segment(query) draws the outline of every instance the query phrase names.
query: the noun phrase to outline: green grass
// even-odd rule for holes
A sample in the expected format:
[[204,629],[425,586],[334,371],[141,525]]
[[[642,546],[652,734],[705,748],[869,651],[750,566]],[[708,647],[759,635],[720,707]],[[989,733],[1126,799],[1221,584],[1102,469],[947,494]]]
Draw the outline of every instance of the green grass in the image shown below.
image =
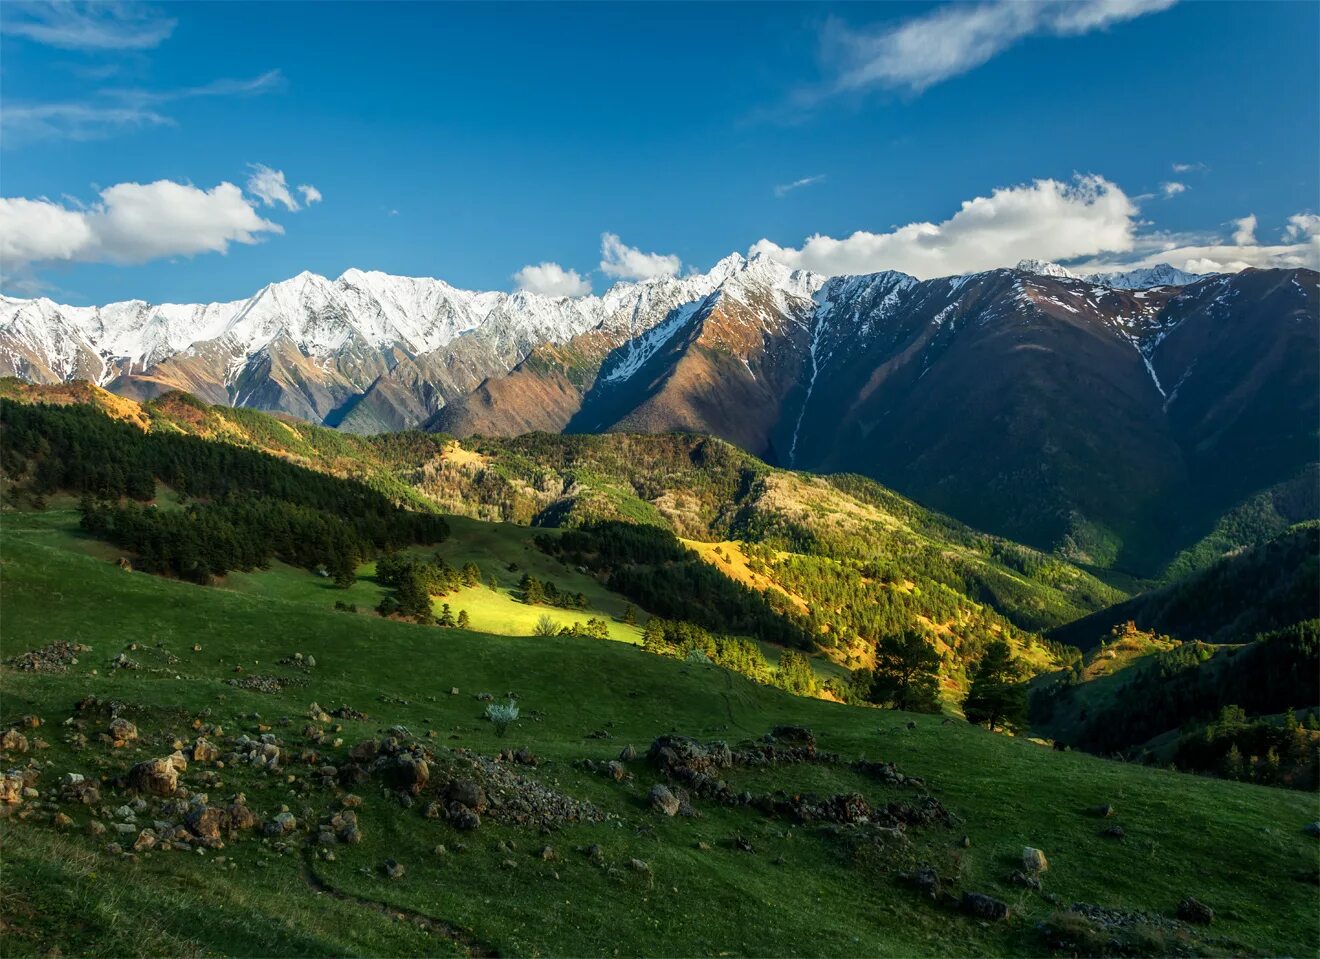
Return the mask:
[[[1053,912],[1053,905],[1006,882],[1024,844],[1040,846],[1052,860],[1044,889],[1060,899],[1169,914],[1185,894],[1214,906],[1213,948],[1222,953],[1314,955],[1320,947],[1316,910],[1317,843],[1300,829],[1317,815],[1316,797],[1063,754],[953,722],[794,698],[724,672],[648,655],[621,643],[488,636],[333,613],[316,593],[207,588],[119,570],[99,546],[75,540],[50,516],[0,514],[0,624],[5,658],[60,638],[93,646],[66,675],[0,672],[0,718],[7,724],[32,711],[44,718],[43,793],[67,770],[111,776],[141,758],[165,754],[203,712],[233,735],[267,723],[297,751],[308,703],[353,705],[370,719],[343,722],[343,747],[320,750],[334,762],[355,742],[401,722],[439,748],[461,746],[486,754],[525,744],[546,761],[532,776],[618,817],[549,835],[491,822],[466,835],[362,787],[364,841],[313,867],[322,881],[359,899],[345,901],[310,891],[299,860],[251,837],[222,850],[238,868],[219,868],[214,854],[152,853],[134,863],[100,854],[101,841],[12,818],[2,824],[3,955],[60,954],[413,955],[453,952],[453,945],[361,903],[365,899],[447,922],[503,955],[1023,955],[1044,951],[1035,923]],[[624,786],[576,768],[578,758],[603,759],[669,731],[734,741],[754,737],[783,721],[811,725],[825,750],[897,762],[964,821],[956,828],[913,831],[909,844],[888,856],[857,858],[845,836],[699,801],[701,819],[658,819],[642,803],[654,776],[642,761]],[[932,905],[897,879],[921,860],[958,874],[957,888],[990,892],[1011,901],[1020,914],[1007,924],[986,925]],[[306,767],[293,764],[294,783],[241,766],[226,768],[212,795],[242,791],[263,816],[287,804],[302,821],[332,807],[334,793],[300,783]],[[146,740],[139,750],[109,750],[95,742],[77,753],[65,741],[73,704],[88,693],[125,702]],[[876,803],[912,794],[858,780],[845,770],[784,766],[745,774],[759,789],[861,789]],[[305,684],[267,695],[227,686],[235,671],[304,678],[275,661],[296,651],[319,660]],[[503,740],[496,737],[473,693],[518,694],[524,714]],[[1103,839],[1087,805],[1115,804],[1127,840]],[[452,549],[478,551],[479,537],[507,532],[456,528]],[[144,670],[111,671],[109,661],[133,642]],[[407,865],[407,878],[388,883],[376,868],[387,856]],[[546,864],[531,853],[549,841],[563,860]],[[591,863],[577,847],[600,843],[606,866]],[[734,833],[752,840],[755,856],[730,848]],[[634,856],[650,863],[652,881],[626,867]]]

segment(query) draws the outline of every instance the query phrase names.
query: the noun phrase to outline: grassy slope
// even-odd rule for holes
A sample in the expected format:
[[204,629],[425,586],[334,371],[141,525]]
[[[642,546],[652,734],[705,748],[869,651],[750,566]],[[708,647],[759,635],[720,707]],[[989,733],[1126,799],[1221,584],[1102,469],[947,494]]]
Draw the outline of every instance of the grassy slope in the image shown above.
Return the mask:
[[[294,718],[276,733],[293,743],[309,702],[348,703],[371,714],[370,721],[344,723],[345,746],[396,722],[486,753],[525,743],[549,762],[533,774],[622,817],[614,823],[569,828],[551,837],[492,824],[465,836],[362,789],[365,841],[313,866],[323,881],[355,895],[444,920],[503,954],[925,955],[1038,953],[1042,947],[1032,924],[1052,907],[1004,882],[1025,843],[1043,847],[1052,858],[1045,888],[1062,899],[1167,913],[1188,893],[1214,905],[1227,951],[1299,955],[1316,953],[1315,887],[1293,877],[1315,875],[1318,849],[1299,827],[1315,817],[1314,797],[1106,762],[919,716],[910,731],[892,714],[794,698],[720,672],[647,655],[616,643],[490,637],[320,611],[319,605],[199,587],[134,573],[60,543],[58,537],[6,514],[3,518],[3,623],[5,656],[61,638],[94,646],[67,675],[0,674],[4,722],[33,711],[45,718],[44,790],[65,770],[112,772],[158,753],[204,709],[231,734],[257,731],[255,715]],[[0,826],[9,867],[2,873],[5,953],[104,954],[435,954],[453,947],[369,908],[309,893],[295,856],[274,856],[258,839],[229,844],[232,871],[206,857],[154,852],[134,864],[95,853],[101,843],[11,819]],[[739,740],[781,722],[805,722],[817,730],[824,749],[896,761],[904,772],[926,777],[934,794],[966,822],[957,829],[914,832],[912,845],[878,866],[857,864],[826,832],[703,804],[701,819],[656,819],[640,801],[654,777],[639,762],[636,783],[620,787],[569,765],[577,757],[603,758],[666,731]],[[960,856],[961,887],[996,892],[1020,907],[1020,918],[992,927],[938,909],[896,881],[894,873],[922,860],[947,863]],[[141,752],[67,749],[60,725],[74,701],[89,693],[128,702],[149,743]],[[329,807],[329,794],[291,795],[283,780],[237,767],[224,770],[225,793],[240,788],[263,815],[287,802],[301,818]],[[306,685],[269,696],[225,686],[237,662],[251,672],[299,676],[273,662],[295,651],[316,654],[319,664]],[[860,789],[880,801],[903,794],[834,769],[782,767],[758,775],[781,788]],[[517,691],[525,716],[504,741],[496,738],[469,693]],[[1085,806],[1114,802],[1129,839],[1104,840]],[[133,641],[147,670],[111,672],[108,662]],[[388,856],[408,866],[407,879],[386,883],[375,869]],[[613,871],[591,864],[574,847],[599,842]],[[549,840],[565,861],[547,864],[529,853]],[[654,881],[626,869],[630,856],[649,862]],[[753,840],[756,856],[730,849],[735,832]],[[951,850],[964,830],[972,839],[970,850]],[[613,732],[608,742],[584,738],[601,727]],[[156,644],[180,658],[167,666]]]

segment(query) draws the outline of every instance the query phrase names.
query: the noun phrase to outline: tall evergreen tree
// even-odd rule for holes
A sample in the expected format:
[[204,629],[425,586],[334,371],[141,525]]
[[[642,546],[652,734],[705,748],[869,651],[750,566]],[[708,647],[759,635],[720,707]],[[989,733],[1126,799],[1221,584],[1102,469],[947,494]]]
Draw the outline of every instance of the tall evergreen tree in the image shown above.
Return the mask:
[[964,712],[969,722],[988,725],[991,731],[998,729],[1014,730],[1024,726],[1027,718],[1027,691],[1025,685],[1019,682],[1020,668],[1007,642],[1001,639],[992,641],[987,647],[973,674],[970,690],[964,702]]
[[869,698],[872,702],[905,711],[933,713],[939,711],[937,672],[941,661],[938,653],[921,630],[905,630],[901,634],[884,636],[876,645],[876,664],[870,689]]

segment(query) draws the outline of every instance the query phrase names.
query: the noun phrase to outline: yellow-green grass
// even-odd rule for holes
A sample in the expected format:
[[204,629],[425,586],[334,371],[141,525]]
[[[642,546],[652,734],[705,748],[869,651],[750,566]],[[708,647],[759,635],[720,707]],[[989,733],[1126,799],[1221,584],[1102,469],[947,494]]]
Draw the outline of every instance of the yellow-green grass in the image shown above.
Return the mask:
[[[252,736],[266,722],[297,753],[308,704],[351,704],[370,718],[343,721],[342,747],[320,747],[320,761],[342,763],[352,743],[402,723],[440,750],[458,745],[486,754],[526,744],[545,761],[528,775],[619,817],[552,833],[488,821],[466,835],[385,797],[375,783],[361,789],[364,841],[310,867],[321,881],[354,896],[443,920],[501,955],[1037,955],[1047,950],[1036,925],[1056,909],[1051,901],[1008,882],[1025,845],[1039,846],[1051,857],[1044,890],[1063,904],[1078,901],[1169,916],[1183,896],[1194,895],[1217,910],[1206,948],[1225,954],[1314,955],[1320,947],[1316,910],[1317,844],[1301,827],[1317,817],[1315,796],[1063,754],[953,722],[795,698],[718,670],[652,656],[621,643],[489,636],[334,613],[320,603],[203,587],[120,570],[63,534],[0,516],[0,630],[4,657],[60,638],[93,646],[65,675],[0,672],[0,720],[36,712],[51,748],[37,753],[45,792],[65,770],[109,776],[190,736],[194,716]],[[230,843],[223,852],[238,868],[217,867],[214,854],[150,853],[135,863],[100,853],[105,841],[84,836],[87,810],[71,808],[77,827],[60,838],[46,825],[9,819],[0,826],[4,954],[417,955],[453,950],[368,906],[311,892],[298,854],[278,855],[257,838]],[[957,827],[921,829],[878,859],[854,857],[847,834],[702,802],[700,819],[655,817],[643,800],[656,776],[642,760],[630,765],[637,779],[621,785],[576,767],[578,758],[605,759],[668,731],[735,741],[759,736],[777,723],[805,723],[815,729],[824,750],[897,762],[961,819]],[[288,804],[301,821],[314,821],[336,803],[335,790],[296,791],[285,779],[231,764],[213,795],[242,791],[262,816]],[[95,739],[81,752],[70,747],[63,722],[86,694],[120,701],[144,733],[140,749],[109,750]],[[925,860],[939,865],[955,889],[985,891],[1011,901],[1016,915],[1007,923],[985,924],[933,903],[902,882],[901,875]],[[878,785],[841,767],[780,766],[737,775],[752,789],[863,791],[876,804],[915,794]],[[503,740],[496,736],[473,693],[517,693],[524,713]],[[270,695],[225,685],[240,663],[246,672],[306,681]],[[1128,838],[1109,840],[1085,809],[1096,803],[1114,803]],[[308,674],[275,663],[294,652],[314,653],[319,665]],[[144,669],[111,671],[108,663],[131,644]],[[405,879],[389,883],[378,867],[388,857],[408,867]],[[578,851],[593,842],[603,849],[603,865]],[[535,853],[549,842],[562,861],[546,862]],[[733,848],[734,835],[751,840],[755,854]],[[287,771],[302,780],[308,768],[294,761]],[[633,857],[648,863],[649,875],[630,868]]]

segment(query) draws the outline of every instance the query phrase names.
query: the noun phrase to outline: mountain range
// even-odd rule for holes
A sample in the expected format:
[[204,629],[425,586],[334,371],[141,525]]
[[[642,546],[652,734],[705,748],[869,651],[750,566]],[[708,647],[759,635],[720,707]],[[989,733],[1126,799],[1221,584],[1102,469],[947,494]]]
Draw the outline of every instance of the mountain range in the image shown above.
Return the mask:
[[350,270],[334,281],[308,273],[267,287],[248,300],[221,304],[155,306],[139,301],[84,308],[38,300],[0,299],[0,370],[40,384],[84,378],[138,400],[180,388],[210,402],[274,410],[361,434],[414,427],[460,435],[509,436],[527,432],[688,431],[715,434],[776,465],[821,472],[859,472],[970,524],[1080,561],[1150,575],[1210,532],[1227,512],[1315,463],[1320,389],[1319,274],[1308,270],[1259,270],[1199,277],[1166,267],[1081,278],[1054,264],[1026,260],[1015,268],[921,281],[897,272],[830,278],[734,253],[705,273],[618,284],[603,295],[575,298],[458,290],[443,282]]

